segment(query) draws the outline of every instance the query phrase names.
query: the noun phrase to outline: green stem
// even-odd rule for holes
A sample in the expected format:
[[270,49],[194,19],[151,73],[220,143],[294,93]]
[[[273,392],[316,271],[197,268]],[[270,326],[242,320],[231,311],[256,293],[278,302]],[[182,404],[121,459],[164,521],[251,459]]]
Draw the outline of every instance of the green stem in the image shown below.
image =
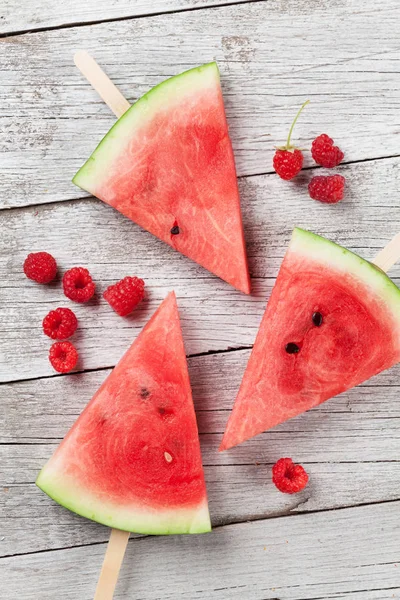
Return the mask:
[[287,140],[286,147],[288,150],[290,147],[290,142],[292,133],[295,125],[301,113],[304,108],[310,101],[311,100],[306,100],[308,101],[305,101],[299,110],[293,122],[292,123],[291,128],[290,128]]

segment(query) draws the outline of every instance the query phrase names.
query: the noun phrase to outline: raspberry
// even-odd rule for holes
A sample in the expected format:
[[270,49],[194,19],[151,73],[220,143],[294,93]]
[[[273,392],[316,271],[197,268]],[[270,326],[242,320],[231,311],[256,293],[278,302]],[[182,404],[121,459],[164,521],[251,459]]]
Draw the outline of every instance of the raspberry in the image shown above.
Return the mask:
[[108,287],[103,294],[104,298],[117,313],[121,316],[125,316],[132,312],[137,305],[144,297],[144,281],[136,277],[126,277],[115,284]]
[[281,149],[277,149],[273,159],[273,166],[277,174],[284,180],[291,180],[299,173],[303,165],[303,154],[299,149],[287,150]]
[[46,252],[39,252],[35,253],[30,253],[24,261],[23,269],[26,276],[30,279],[39,283],[44,284],[48,283],[54,279],[57,273],[57,264],[53,256]]
[[338,174],[331,176],[316,176],[312,178],[308,186],[309,194],[311,198],[326,203],[336,203],[343,199],[344,194],[345,178]]
[[272,480],[275,485],[281,492],[291,494],[296,493],[304,489],[308,481],[308,475],[302,466],[294,464],[291,458],[281,458],[274,464],[272,471],[273,475]]
[[301,151],[290,143],[292,133],[295,124],[305,106],[309,103],[308,99],[301,107],[296,116],[290,128],[287,140],[286,145],[277,149],[273,158],[273,166],[277,174],[284,180],[290,180],[296,176],[302,168],[303,164],[303,155]]
[[77,363],[78,359],[78,353],[74,345],[71,342],[65,341],[63,342],[55,342],[51,347],[49,353],[49,359],[53,367],[57,372],[62,373],[66,373],[74,369]]
[[339,147],[333,145],[334,141],[326,134],[321,134],[312,142],[311,153],[313,158],[316,163],[326,168],[332,168],[338,166],[344,158],[344,154]]
[[45,334],[52,339],[63,340],[72,336],[76,330],[78,325],[78,321],[73,311],[68,308],[57,308],[57,309],[50,311],[43,320],[43,329]]
[[66,272],[63,277],[63,287],[65,296],[71,300],[80,303],[85,303],[91,299],[95,292],[95,284],[92,279],[88,270],[82,267],[74,267]]

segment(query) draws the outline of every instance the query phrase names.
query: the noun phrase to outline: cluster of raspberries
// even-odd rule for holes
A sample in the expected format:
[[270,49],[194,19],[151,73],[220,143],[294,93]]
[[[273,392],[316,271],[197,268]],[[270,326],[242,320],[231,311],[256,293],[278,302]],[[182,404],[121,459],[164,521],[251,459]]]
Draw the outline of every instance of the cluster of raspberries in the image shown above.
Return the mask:
[[[291,180],[299,173],[303,165],[303,154],[301,150],[291,145],[290,140],[294,125],[302,110],[308,101],[300,109],[291,127],[286,145],[277,149],[273,159],[273,166],[278,175],[285,180]],[[343,199],[344,193],[345,179],[342,175],[336,174],[327,176],[323,175],[319,176],[314,176],[308,184],[308,189],[310,197],[321,202],[334,204]],[[321,134],[312,142],[311,153],[314,160],[318,165],[330,169],[338,166],[344,158],[344,154],[339,147],[334,145],[334,141],[326,134]]]
[[[57,341],[50,347],[49,359],[54,369],[60,373],[67,373],[76,367],[78,360],[78,353],[74,345],[69,341],[65,341],[73,335],[77,329],[78,323],[77,317],[71,309],[61,307],[49,312],[43,320],[43,331],[50,338]],[[103,294],[104,298],[113,309],[121,316],[129,315],[144,297],[144,281],[136,277],[126,277],[115,284],[108,287]],[[88,270],[82,267],[75,267],[65,272],[62,279],[64,295],[73,302],[86,303],[94,296],[96,286]],[[53,256],[46,252],[30,253],[25,260],[23,267],[25,275],[30,279],[41,284],[47,284],[54,280],[57,274],[57,263]]]

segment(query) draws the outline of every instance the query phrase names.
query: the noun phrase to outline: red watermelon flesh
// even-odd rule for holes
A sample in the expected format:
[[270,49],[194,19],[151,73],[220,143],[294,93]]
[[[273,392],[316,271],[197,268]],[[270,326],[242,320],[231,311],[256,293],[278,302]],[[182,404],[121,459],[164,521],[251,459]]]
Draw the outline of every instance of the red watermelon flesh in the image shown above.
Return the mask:
[[[400,290],[380,269],[345,249],[323,238],[296,228],[283,262],[263,319],[221,446],[221,451],[230,448],[278,424],[287,420],[364,381],[400,361]],[[286,349],[287,344],[297,344],[298,352],[289,354]],[[317,327],[318,319],[312,316],[317,313],[322,316],[322,323]]]
[[234,159],[225,113],[217,63],[210,63],[169,79],[151,90],[128,110],[104,138],[93,154],[72,180],[78,186],[96,196],[174,248],[245,293],[251,293]]
[[210,531],[210,523],[197,428],[175,294],[170,294],[96,393],[38,477],[37,485],[56,501],[77,513],[111,527],[145,534],[198,533]]

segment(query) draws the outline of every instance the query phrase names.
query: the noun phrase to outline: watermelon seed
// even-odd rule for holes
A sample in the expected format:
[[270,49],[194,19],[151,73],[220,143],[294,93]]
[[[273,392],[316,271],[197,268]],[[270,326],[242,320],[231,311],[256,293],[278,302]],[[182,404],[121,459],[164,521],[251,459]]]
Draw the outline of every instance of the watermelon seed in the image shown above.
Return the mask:
[[178,225],[174,225],[171,229],[170,231],[171,235],[176,235],[180,233],[180,230]]
[[173,459],[171,455],[167,452],[164,452],[164,456],[165,460],[169,463],[171,463]]
[[322,325],[323,319],[322,314],[318,312],[315,312],[312,316],[312,320],[315,326],[319,327]]
[[158,412],[162,419],[167,420],[173,417],[174,415],[174,411],[168,408],[162,407],[164,406],[159,406],[158,408]]
[[295,354],[299,352],[300,350],[299,346],[297,344],[293,343],[288,343],[285,348],[286,352],[289,354]]
[[143,387],[142,387],[140,391],[140,397],[143,399],[147,399],[150,394],[149,390],[147,388]]

